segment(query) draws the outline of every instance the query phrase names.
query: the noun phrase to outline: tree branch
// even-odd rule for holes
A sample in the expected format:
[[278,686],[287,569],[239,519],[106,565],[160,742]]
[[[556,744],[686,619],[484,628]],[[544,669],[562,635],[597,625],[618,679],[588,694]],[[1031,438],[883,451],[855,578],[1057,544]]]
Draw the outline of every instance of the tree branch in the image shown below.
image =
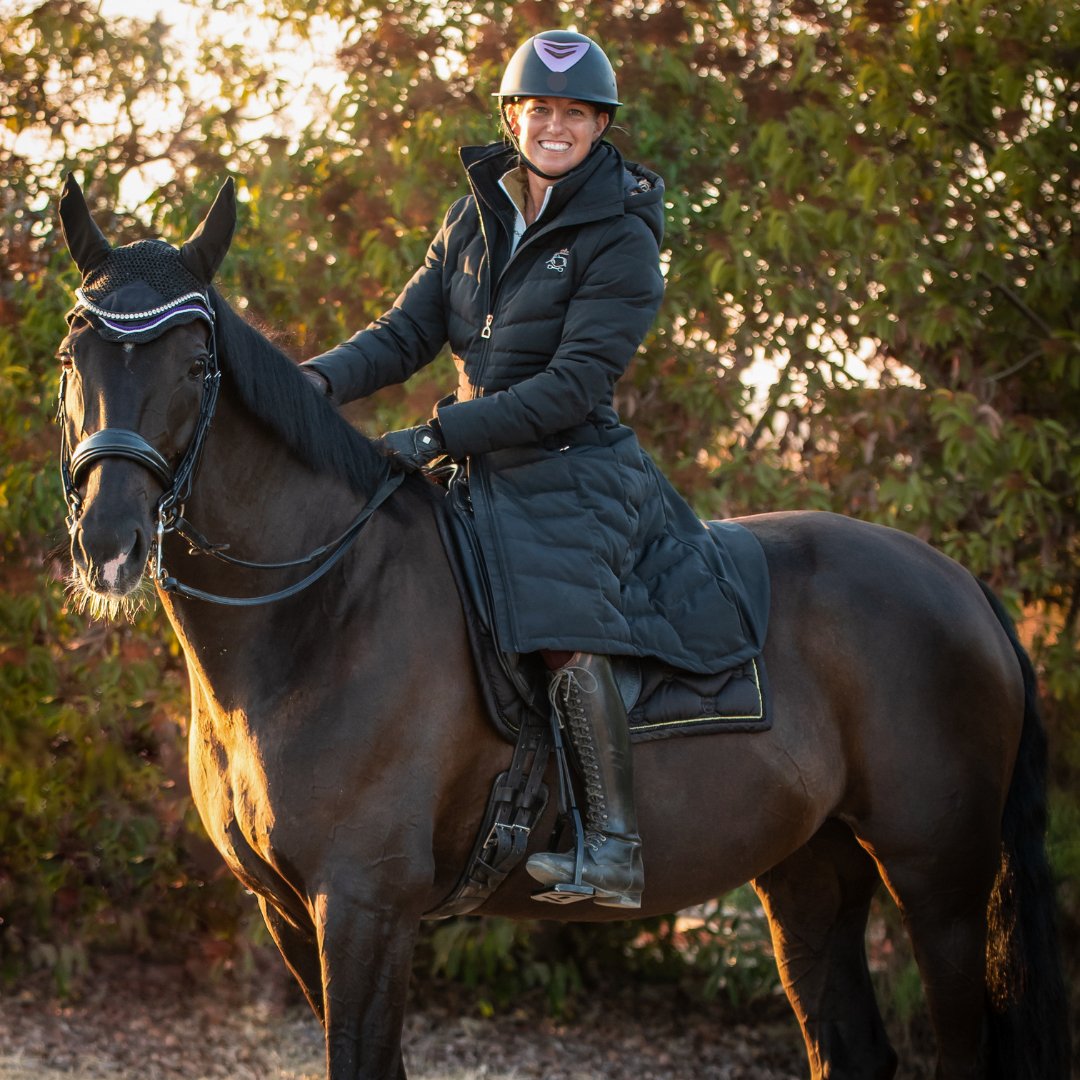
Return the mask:
[[1053,329],[1016,294],[1010,287],[993,279],[986,271],[980,270],[978,275],[990,284],[991,288],[996,289],[1001,292],[1009,302],[1047,337],[1053,337]]
[[789,389],[790,374],[795,364],[795,360],[792,356],[781,371],[777,380],[770,389],[768,402],[762,414],[748,438],[746,444],[747,450],[753,450],[779,405],[780,396]]

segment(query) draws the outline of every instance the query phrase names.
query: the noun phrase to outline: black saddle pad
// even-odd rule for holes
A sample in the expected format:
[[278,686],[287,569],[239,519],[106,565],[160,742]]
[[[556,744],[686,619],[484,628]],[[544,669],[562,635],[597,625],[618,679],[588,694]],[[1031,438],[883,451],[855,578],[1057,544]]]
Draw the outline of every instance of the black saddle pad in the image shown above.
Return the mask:
[[[632,740],[643,741],[692,733],[765,731],[771,724],[765,668],[759,657],[717,674],[703,675],[682,671],[652,659],[620,656],[612,658],[616,676],[627,709]],[[462,486],[452,485],[437,516],[442,538],[462,602],[476,668],[493,725],[507,741],[514,742],[528,714],[537,713],[546,718],[549,707],[545,691],[550,677],[539,657],[503,653],[494,638],[483,562],[466,508],[454,503],[464,495]]]

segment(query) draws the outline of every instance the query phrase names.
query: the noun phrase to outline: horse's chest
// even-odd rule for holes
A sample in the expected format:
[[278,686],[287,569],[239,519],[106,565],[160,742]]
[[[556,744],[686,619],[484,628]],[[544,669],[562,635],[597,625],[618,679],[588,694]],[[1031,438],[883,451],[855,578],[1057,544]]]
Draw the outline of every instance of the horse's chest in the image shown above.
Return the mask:
[[189,768],[193,798],[210,838],[232,871],[248,883],[262,881],[273,860],[273,836],[281,811],[265,764],[264,753],[257,743],[247,740],[221,738],[214,729],[197,720],[193,725],[189,759]]

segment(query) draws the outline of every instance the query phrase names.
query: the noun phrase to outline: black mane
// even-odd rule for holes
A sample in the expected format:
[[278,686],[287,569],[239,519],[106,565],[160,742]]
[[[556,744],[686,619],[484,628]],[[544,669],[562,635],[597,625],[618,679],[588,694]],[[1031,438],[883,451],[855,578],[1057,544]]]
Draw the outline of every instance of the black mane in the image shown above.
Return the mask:
[[370,495],[386,468],[386,460],[373,443],[348,424],[300,371],[296,364],[232,309],[215,289],[209,292],[216,319],[216,336],[221,370],[243,405],[282,439],[283,443],[314,470],[334,475],[359,493]]

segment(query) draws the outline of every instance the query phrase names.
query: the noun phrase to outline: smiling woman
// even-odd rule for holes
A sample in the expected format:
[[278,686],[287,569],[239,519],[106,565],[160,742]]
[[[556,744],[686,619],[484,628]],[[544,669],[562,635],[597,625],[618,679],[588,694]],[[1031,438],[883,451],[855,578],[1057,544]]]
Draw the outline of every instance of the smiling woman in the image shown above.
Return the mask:
[[527,224],[534,222],[553,181],[571,171],[583,162],[610,122],[610,114],[601,111],[591,103],[565,98],[528,98],[511,100],[505,107],[506,124],[516,141],[521,155],[531,166],[528,177],[527,206],[524,216]]
[[550,694],[568,720],[571,739],[587,769],[588,819],[583,863],[558,852],[533,855],[528,870],[546,889],[537,898],[561,902],[570,892],[601,907],[639,908],[644,879],[625,710],[615,685],[610,656],[652,658],[698,674],[725,671],[760,652],[769,602],[761,546],[739,526],[703,525],[657,468],[615,408],[615,391],[651,326],[664,292],[659,257],[664,227],[664,184],[658,173],[628,160],[603,136],[619,103],[613,65],[595,42],[573,31],[551,30],[532,36],[510,56],[498,92],[500,115],[511,141],[461,150],[471,193],[450,207],[420,267],[387,313],[337,348],[308,362],[307,369],[341,404],[406,379],[450,346],[459,372],[457,393],[441,399],[428,423],[384,436],[384,446],[413,469],[444,455],[462,467],[455,483],[466,527],[475,534],[494,604],[495,632],[502,651],[537,658],[551,671]]

